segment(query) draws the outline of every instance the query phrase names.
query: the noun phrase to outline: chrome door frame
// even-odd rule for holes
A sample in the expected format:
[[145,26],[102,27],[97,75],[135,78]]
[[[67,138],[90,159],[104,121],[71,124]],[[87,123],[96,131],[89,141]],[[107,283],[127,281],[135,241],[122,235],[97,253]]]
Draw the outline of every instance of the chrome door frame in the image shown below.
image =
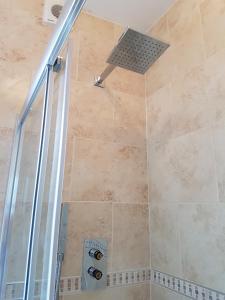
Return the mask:
[[[51,176],[50,189],[51,201],[53,205],[52,218],[53,222],[52,226],[47,226],[51,231],[49,235],[50,237],[49,243],[50,245],[48,254],[44,264],[48,272],[47,285],[44,292],[47,299],[55,299],[56,293],[57,260],[58,244],[59,233],[60,225],[60,219],[62,198],[63,182],[64,174],[65,156],[66,148],[67,132],[68,122],[69,100],[70,69],[71,65],[72,49],[71,43],[69,43],[64,61],[64,69],[61,71],[62,73],[60,80],[60,85],[58,98],[59,98],[57,109],[56,129],[56,133],[54,143],[55,144],[53,156],[53,163],[52,170],[53,176]],[[41,293],[41,300],[45,300],[44,299]],[[47,220],[51,220],[48,217]]]
[[36,272],[36,266],[37,252],[38,248],[36,246],[35,241],[38,241],[41,218],[42,200],[44,188],[45,176],[47,163],[49,140],[49,136],[51,120],[52,100],[52,69],[49,65],[46,70],[46,81],[44,101],[44,108],[42,120],[42,125],[40,137],[41,141],[38,155],[38,159],[37,176],[35,184],[35,190],[32,209],[32,213],[30,230],[29,234],[28,255],[26,263],[26,273],[24,285],[23,298],[26,299],[32,299],[32,295],[35,288],[34,283]]
[[[48,45],[46,52],[40,64],[40,65],[30,89],[16,126],[15,132],[15,136],[11,161],[8,183],[3,218],[3,222],[0,239],[0,294],[2,295],[5,284],[4,279],[4,272],[9,240],[9,231],[12,225],[13,215],[13,196],[12,192],[15,187],[16,179],[16,171],[19,161],[19,145],[21,141],[22,126],[28,115],[32,105],[35,101],[38,93],[44,81],[46,73],[46,68],[52,68],[59,54],[66,42],[75,22],[79,15],[86,1],[87,0],[68,0],[65,5]],[[54,270],[53,261],[56,257],[57,247],[56,243],[57,237],[55,237],[55,241],[51,241],[51,254],[53,255],[51,265],[51,274]],[[54,283],[51,277],[51,284],[48,289],[49,300],[53,299],[52,291],[52,287]],[[57,168],[57,181],[59,185],[63,183],[61,182],[63,174]],[[63,156],[63,148],[60,140],[60,155]],[[58,220],[55,220],[55,234],[59,225],[57,225]],[[65,133],[65,128],[64,131],[60,131],[59,136],[63,139],[62,133]],[[59,216],[55,210],[54,217],[56,218]],[[61,121],[64,125],[65,121],[62,116]],[[66,106],[61,108],[66,112]],[[34,211],[32,211],[32,215],[34,215]]]

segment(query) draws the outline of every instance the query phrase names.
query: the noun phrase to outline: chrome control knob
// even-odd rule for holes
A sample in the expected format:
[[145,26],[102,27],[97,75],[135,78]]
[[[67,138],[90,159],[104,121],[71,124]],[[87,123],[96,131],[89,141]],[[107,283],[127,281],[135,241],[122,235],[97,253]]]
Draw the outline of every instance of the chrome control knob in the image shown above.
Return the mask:
[[90,256],[96,259],[97,260],[101,260],[103,257],[103,253],[96,249],[91,249],[89,252],[89,256]]
[[88,270],[88,274],[93,277],[97,280],[100,280],[101,279],[103,275],[101,271],[93,267],[90,267]]

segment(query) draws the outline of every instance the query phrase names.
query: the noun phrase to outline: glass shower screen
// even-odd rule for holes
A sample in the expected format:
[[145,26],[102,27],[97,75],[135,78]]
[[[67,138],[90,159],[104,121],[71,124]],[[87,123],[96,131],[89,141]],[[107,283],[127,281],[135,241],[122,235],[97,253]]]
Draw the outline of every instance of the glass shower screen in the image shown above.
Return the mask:
[[68,83],[70,51],[66,47],[62,54],[63,58],[60,71],[54,72],[53,67],[47,67],[35,98],[24,119],[17,126],[6,199],[0,249],[2,278],[1,299],[10,298],[12,294],[19,299],[53,299],[55,291],[56,261],[61,201],[66,133],[68,109]]

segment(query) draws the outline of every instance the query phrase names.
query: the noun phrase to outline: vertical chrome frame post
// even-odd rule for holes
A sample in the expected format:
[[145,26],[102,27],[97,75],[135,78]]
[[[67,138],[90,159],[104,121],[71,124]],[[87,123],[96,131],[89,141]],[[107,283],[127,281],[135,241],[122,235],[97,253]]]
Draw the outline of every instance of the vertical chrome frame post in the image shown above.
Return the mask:
[[47,67],[45,72],[46,76],[46,81],[43,113],[42,120],[42,125],[40,139],[41,139],[39,152],[38,157],[38,164],[36,180],[34,197],[33,202],[31,221],[31,226],[29,234],[29,250],[26,265],[26,275],[24,287],[24,299],[34,299],[35,283],[36,267],[38,248],[35,242],[39,241],[39,233],[41,220],[42,206],[42,199],[44,191],[44,186],[48,152],[49,138],[51,118],[51,112],[52,98],[51,94],[52,88],[52,80],[51,71],[52,67]]
[[[45,266],[48,273],[47,284],[44,292],[47,299],[54,299],[56,295],[56,289],[55,289],[57,273],[57,260],[58,242],[59,234],[60,220],[62,197],[63,184],[64,170],[65,159],[66,145],[68,120],[69,100],[69,79],[71,63],[71,59],[72,53],[71,54],[72,47],[69,45],[67,52],[67,55],[65,59],[65,64],[62,76],[60,79],[60,91],[58,104],[57,111],[56,128],[56,132],[54,144],[55,144],[54,150],[53,157],[52,175],[50,185],[50,198],[52,203],[52,207],[51,218],[47,219],[52,221],[52,226],[48,226],[49,230],[50,228],[49,235],[50,238],[49,243],[49,248],[48,259],[45,259]],[[44,299],[41,294],[41,300],[45,300]]]

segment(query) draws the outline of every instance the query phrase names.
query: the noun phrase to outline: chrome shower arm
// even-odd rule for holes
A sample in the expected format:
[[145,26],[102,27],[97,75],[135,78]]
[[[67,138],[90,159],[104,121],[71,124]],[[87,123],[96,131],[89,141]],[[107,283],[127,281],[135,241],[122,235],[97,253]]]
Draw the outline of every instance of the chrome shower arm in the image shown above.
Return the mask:
[[99,77],[98,76],[94,84],[96,86],[101,87],[101,86],[103,82],[111,73],[116,67],[115,65],[109,64],[102,73]]

